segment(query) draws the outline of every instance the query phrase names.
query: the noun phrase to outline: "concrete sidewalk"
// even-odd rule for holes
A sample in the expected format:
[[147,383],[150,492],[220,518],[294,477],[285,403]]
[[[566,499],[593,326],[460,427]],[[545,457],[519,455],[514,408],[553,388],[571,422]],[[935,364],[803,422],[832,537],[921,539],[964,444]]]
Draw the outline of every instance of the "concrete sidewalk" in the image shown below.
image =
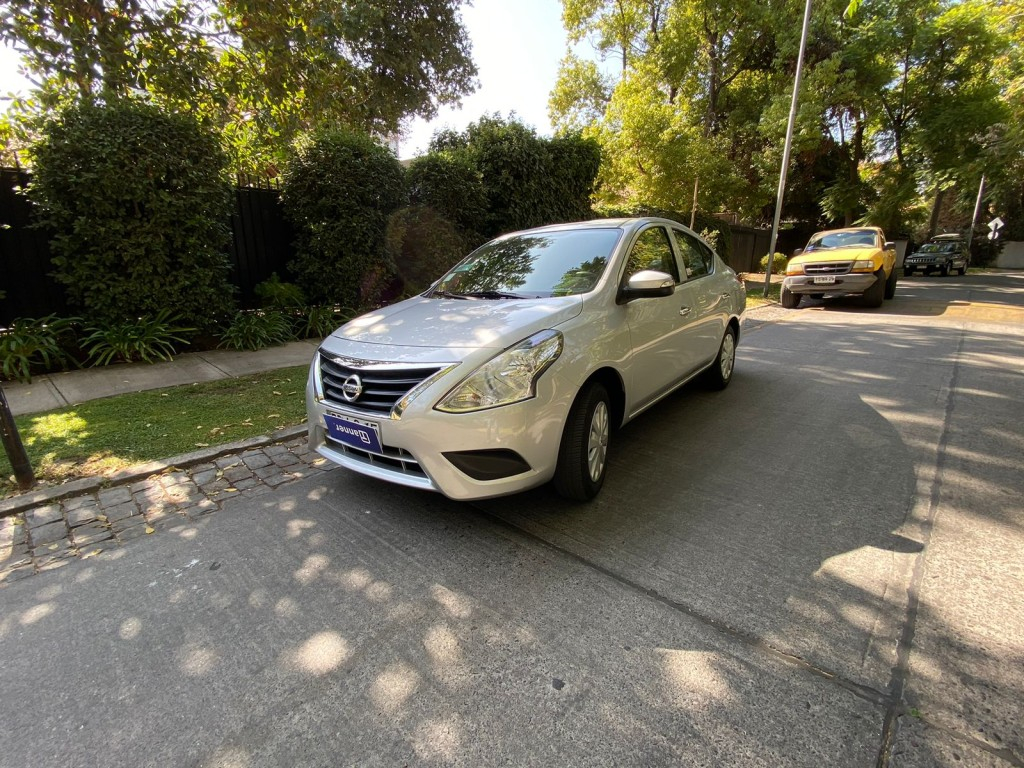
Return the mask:
[[215,350],[181,354],[172,361],[152,364],[136,363],[85,369],[35,377],[31,384],[4,382],[3,389],[12,412],[16,415],[50,410],[114,395],[206,381],[237,377],[269,370],[308,364],[320,342],[316,338],[252,351]]

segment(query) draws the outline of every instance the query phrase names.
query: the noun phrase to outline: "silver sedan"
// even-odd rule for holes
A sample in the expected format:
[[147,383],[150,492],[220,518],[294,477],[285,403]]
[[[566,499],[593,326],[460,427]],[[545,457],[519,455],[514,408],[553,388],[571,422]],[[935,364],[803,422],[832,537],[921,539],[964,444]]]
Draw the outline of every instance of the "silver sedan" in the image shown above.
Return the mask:
[[551,481],[564,497],[583,501],[595,497],[605,480],[609,439],[615,430],[699,374],[714,388],[724,388],[732,377],[745,299],[744,284],[703,239],[684,226],[659,218],[630,218],[557,225],[504,235],[478,248],[422,294],[351,320],[324,341],[311,364],[306,394],[310,445],[324,457],[356,472],[403,485],[440,492],[454,499],[475,499],[514,493]]

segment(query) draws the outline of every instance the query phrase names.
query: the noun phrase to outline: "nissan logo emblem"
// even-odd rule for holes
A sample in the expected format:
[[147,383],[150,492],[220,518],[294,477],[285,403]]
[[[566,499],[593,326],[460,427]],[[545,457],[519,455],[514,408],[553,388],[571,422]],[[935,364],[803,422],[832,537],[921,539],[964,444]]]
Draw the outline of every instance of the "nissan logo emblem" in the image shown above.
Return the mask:
[[363,391],[363,385],[359,376],[355,374],[351,374],[344,381],[341,388],[342,397],[348,402],[354,402],[359,398]]

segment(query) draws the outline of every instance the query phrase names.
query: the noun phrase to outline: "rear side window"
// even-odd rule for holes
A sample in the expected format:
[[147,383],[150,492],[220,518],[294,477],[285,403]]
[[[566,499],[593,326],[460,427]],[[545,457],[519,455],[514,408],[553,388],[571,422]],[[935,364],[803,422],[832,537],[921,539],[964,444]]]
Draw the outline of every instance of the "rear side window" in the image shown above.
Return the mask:
[[710,274],[714,267],[714,256],[711,250],[700,240],[681,230],[674,229],[673,233],[689,279],[695,279]]

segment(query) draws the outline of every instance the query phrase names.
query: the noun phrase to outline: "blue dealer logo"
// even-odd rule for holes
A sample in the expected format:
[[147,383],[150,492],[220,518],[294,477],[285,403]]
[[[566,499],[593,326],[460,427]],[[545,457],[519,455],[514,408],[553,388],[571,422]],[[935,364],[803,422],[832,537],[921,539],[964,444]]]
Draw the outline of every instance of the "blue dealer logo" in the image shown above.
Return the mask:
[[356,438],[366,445],[372,445],[369,433],[365,430],[352,428],[346,425],[334,424],[333,426],[335,431],[340,434],[350,435]]

